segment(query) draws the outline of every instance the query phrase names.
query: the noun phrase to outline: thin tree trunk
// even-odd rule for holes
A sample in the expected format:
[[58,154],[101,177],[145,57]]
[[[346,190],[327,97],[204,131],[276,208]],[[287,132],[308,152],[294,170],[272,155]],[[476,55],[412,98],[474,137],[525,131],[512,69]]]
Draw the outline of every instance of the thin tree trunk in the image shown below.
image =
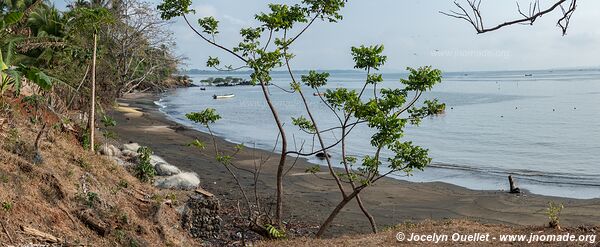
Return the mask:
[[344,197],[342,201],[337,205],[328,217],[320,227],[315,237],[318,238],[322,237],[322,236],[326,230],[330,225],[341,210],[345,207],[347,203],[353,200],[361,191],[364,187],[363,186],[356,188],[351,194],[346,197]]
[[94,142],[95,134],[95,95],[96,97],[95,87],[96,81],[95,83],[96,77],[96,61],[97,39],[97,35],[98,34],[94,33],[94,46],[93,51],[92,70],[91,79],[92,77],[91,98],[91,110],[89,123],[90,139],[90,150],[94,151],[95,141]]
[[283,215],[283,178],[285,162],[286,161],[287,141],[283,125],[275,108],[271,100],[269,95],[268,90],[264,82],[261,82],[261,87],[266,101],[272,113],[281,136],[282,142],[282,147],[280,159],[278,166],[277,173],[277,179],[276,204],[276,221],[279,226],[283,229],[282,221]]
[[[357,195],[356,200],[360,208],[363,213],[368,219],[371,226],[372,230],[373,233],[377,233],[377,226],[374,218],[368,211],[364,205],[360,196],[361,195]],[[350,175],[350,171],[346,158],[345,138],[346,132],[346,127],[345,127],[349,118],[350,117],[346,117],[346,121],[343,123],[342,132],[342,138],[343,138],[341,143],[342,147],[342,161],[344,165],[346,173]],[[353,190],[356,189],[356,185],[355,185],[354,181],[350,181],[351,186]]]

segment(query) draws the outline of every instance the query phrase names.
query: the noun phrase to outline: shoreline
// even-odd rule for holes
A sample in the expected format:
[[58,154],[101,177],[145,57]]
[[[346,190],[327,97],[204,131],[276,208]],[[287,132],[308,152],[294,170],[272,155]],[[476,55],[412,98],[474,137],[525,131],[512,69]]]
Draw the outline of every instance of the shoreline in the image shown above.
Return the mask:
[[[385,178],[372,187],[366,189],[361,195],[366,206],[373,215],[380,228],[394,225],[409,221],[415,222],[430,219],[469,219],[487,223],[496,223],[512,225],[542,225],[548,222],[545,212],[549,202],[563,203],[565,207],[561,215],[561,223],[566,226],[593,225],[600,221],[600,199],[575,199],[529,194],[515,195],[500,191],[479,191],[441,182],[431,182],[421,183]],[[133,142],[150,146],[154,152],[182,170],[197,172],[203,188],[213,193],[224,203],[231,203],[240,197],[236,187],[224,168],[219,166],[207,152],[201,152],[185,145],[196,139],[210,143],[208,134],[184,126],[169,119],[154,103],[159,95],[145,94],[136,94],[127,96],[117,101],[139,109],[142,114],[134,114],[112,110],[110,114],[119,123],[114,129],[122,143]],[[342,198],[334,183],[304,172],[306,168],[314,165],[305,159],[300,159],[284,180],[285,195],[284,208],[284,219],[307,225],[314,231]],[[266,164],[261,177],[258,182],[259,195],[265,199],[274,196],[275,164],[277,157],[273,153],[259,149],[245,148],[236,158],[238,165],[245,167],[253,167],[254,158],[273,156]],[[370,230],[367,219],[362,214],[354,201],[337,217],[327,235],[334,236],[356,233],[366,233]],[[231,150],[236,145],[216,136],[218,146]],[[247,185],[254,183],[249,176],[241,176],[242,184]]]

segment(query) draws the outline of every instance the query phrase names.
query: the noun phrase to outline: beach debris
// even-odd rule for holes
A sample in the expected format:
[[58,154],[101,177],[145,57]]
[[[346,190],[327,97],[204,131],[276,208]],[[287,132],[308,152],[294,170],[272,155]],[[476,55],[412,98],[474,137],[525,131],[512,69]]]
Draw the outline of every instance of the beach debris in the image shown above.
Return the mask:
[[214,238],[220,233],[222,228],[221,226],[222,220],[219,215],[220,209],[220,205],[217,199],[214,197],[192,196],[186,203],[182,216],[182,222],[183,228],[189,232],[193,237],[205,239]]
[[315,156],[320,159],[325,159],[326,154],[328,158],[331,158],[331,155],[327,153],[327,154],[324,152],[320,152],[315,155]]
[[516,194],[520,194],[521,192],[520,188],[516,187],[515,181],[514,180],[512,176],[513,175],[509,175],[508,177],[510,188],[510,189],[509,193]]
[[197,188],[200,182],[200,181],[196,173],[190,172],[183,172],[185,173],[180,173],[176,175],[160,178],[155,181],[154,186],[165,189],[170,189],[191,190]]
[[204,195],[208,197],[212,197],[215,195],[201,188],[198,188],[194,191],[197,193]]
[[158,176],[170,176],[175,175],[181,173],[180,169],[175,166],[171,165],[167,163],[159,162],[161,163],[156,164],[155,169]]

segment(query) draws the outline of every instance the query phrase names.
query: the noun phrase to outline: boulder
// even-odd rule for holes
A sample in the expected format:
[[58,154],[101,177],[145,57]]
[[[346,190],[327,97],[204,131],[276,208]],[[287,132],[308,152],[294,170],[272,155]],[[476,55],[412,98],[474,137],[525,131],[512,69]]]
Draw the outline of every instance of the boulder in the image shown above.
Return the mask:
[[139,154],[136,152],[129,150],[123,150],[121,153],[121,154],[124,158],[129,159],[137,157]]
[[168,164],[169,163],[164,160],[164,159],[159,156],[155,155],[151,155],[150,158],[150,163],[153,167],[157,167],[155,166],[160,163],[164,163]]
[[115,146],[113,145],[109,145],[109,150],[110,148],[113,152],[113,155],[116,156],[121,156],[121,150]]
[[196,173],[189,172],[181,173],[176,175],[160,178],[155,181],[154,185],[160,188],[167,189],[174,189],[189,190],[194,189],[199,186],[200,181]]
[[120,166],[127,167],[133,166],[135,165],[122,159],[118,157],[114,156],[110,158],[116,163],[116,164]]
[[122,149],[123,151],[128,150],[134,152],[138,153],[137,152],[138,150],[141,146],[137,143],[128,143],[130,144],[125,144],[123,145],[123,149]]
[[171,165],[167,163],[161,163],[163,162],[156,164],[155,169],[158,176],[170,176],[175,175],[181,173],[180,169],[175,166]]
[[119,156],[121,152],[114,146],[110,144],[102,144],[98,151],[99,153],[99,154],[112,157],[113,156]]

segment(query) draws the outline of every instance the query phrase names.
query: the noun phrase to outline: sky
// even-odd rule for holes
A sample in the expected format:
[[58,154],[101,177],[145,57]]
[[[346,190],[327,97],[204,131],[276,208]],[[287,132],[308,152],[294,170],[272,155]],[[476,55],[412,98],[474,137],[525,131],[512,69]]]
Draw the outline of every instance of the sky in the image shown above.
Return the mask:
[[[352,46],[383,44],[388,60],[382,71],[403,71],[406,66],[415,67],[429,65],[447,71],[470,71],[515,70],[600,67],[600,30],[595,23],[600,23],[600,1],[590,0],[579,1],[567,35],[563,36],[556,24],[560,13],[548,14],[537,20],[533,26],[525,25],[510,26],[491,33],[477,34],[469,23],[442,15],[438,12],[452,10],[456,8],[451,0],[350,0],[342,11],[344,19],[338,23],[316,22],[297,42],[290,50],[297,56],[292,62],[293,69],[353,69],[353,62],[349,51]],[[258,26],[253,14],[267,11],[267,3],[283,3],[292,4],[301,1],[247,0],[195,0],[192,5],[197,14],[188,17],[193,23],[200,17],[213,16],[220,21],[220,31],[216,41],[229,47],[235,46],[240,40],[239,28]],[[187,27],[179,17],[168,28],[175,33],[177,44],[176,52],[188,58],[186,62],[186,68],[206,69],[205,62],[209,56],[218,56],[224,64],[241,65],[233,57],[204,42]],[[519,17],[515,1],[495,0],[483,0],[480,6],[487,27]],[[542,6],[547,6],[555,0],[541,0]],[[528,6],[529,1],[520,0],[521,6]]]

